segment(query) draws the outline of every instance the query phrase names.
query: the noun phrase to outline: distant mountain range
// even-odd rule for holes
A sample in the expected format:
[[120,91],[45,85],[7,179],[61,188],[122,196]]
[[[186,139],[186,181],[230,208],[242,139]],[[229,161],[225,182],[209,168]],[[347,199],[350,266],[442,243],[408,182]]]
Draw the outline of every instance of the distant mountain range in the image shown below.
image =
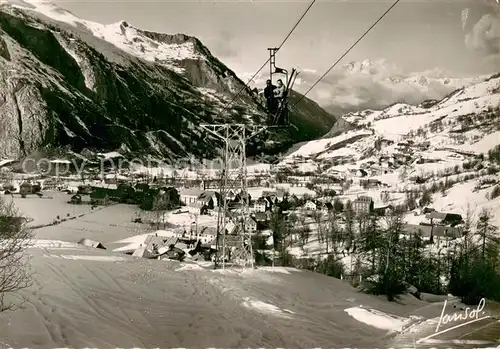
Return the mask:
[[[317,89],[321,94],[312,93],[308,96],[313,98],[328,111],[336,115],[340,115],[365,109],[381,109],[396,103],[402,103],[417,104],[427,99],[440,99],[457,89],[471,85],[485,80],[489,75],[474,77],[454,77],[449,73],[437,69],[420,72],[408,73],[384,60],[377,60],[373,61],[368,59],[361,61],[352,61],[333,71],[318,85]],[[307,86],[317,80],[315,74],[305,73],[303,77],[303,85]]]
[[[485,80],[489,75],[474,77],[453,77],[453,74],[437,69],[420,72],[408,73],[383,59],[377,60],[366,59],[361,61],[351,61],[335,68],[317,84],[315,88],[308,93],[308,97],[314,99],[321,106],[331,113],[340,117],[344,114],[366,109],[382,109],[396,103],[402,103],[417,104],[427,99],[440,99],[457,89],[471,85]],[[306,91],[324,73],[309,69],[298,69],[302,71],[296,81],[295,89],[301,92]],[[263,75],[254,80],[254,85],[259,87],[264,86],[267,77]],[[242,74],[246,79],[250,78],[251,74]]]

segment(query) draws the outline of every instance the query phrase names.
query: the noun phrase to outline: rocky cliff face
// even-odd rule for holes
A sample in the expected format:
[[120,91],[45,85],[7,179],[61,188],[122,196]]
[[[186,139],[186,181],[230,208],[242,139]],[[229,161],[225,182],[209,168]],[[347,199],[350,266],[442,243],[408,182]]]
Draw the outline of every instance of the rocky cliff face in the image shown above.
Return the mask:
[[[40,149],[68,148],[77,153],[87,149],[95,151],[110,151],[120,149],[133,155],[151,154],[164,160],[191,155],[212,157],[216,153],[215,141],[201,131],[199,123],[224,123],[228,122],[261,123],[265,122],[265,113],[256,95],[249,89],[245,89],[227,111],[221,112],[225,105],[245,85],[236,75],[213,55],[198,39],[181,34],[171,35],[148,32],[135,28],[126,22],[104,25],[83,20],[48,3],[36,2],[16,4],[0,4],[0,157],[22,157]],[[290,118],[300,128],[273,132],[268,135],[280,146],[320,136],[329,130],[336,120],[315,103],[304,100]]]

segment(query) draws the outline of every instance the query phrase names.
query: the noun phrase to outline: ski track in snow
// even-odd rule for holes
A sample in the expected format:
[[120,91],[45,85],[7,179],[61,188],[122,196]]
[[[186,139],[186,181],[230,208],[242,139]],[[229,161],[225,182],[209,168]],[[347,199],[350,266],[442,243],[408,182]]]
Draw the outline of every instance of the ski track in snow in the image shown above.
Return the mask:
[[367,309],[359,306],[346,309],[345,308],[345,312],[358,321],[363,323],[383,330],[392,331],[401,331],[405,325],[408,321],[408,319],[387,314],[383,312],[373,309]]

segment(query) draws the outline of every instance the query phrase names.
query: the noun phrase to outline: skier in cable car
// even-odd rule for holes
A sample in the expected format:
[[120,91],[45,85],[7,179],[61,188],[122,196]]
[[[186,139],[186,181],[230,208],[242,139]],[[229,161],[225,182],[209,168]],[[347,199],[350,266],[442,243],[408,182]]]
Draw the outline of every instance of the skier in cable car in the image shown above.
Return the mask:
[[274,96],[274,92],[276,88],[276,86],[272,85],[272,81],[270,79],[266,81],[266,86],[264,89],[264,96],[266,99],[267,106],[267,110],[272,114],[274,114],[277,108],[277,105],[276,100]]
[[284,118],[285,110],[286,88],[281,79],[277,79],[277,86],[275,90],[274,91],[274,96],[277,102],[276,124],[284,126],[285,122]]
[[278,106],[280,106],[282,104],[285,92],[285,87],[282,80],[278,78],[277,82],[277,86],[274,90],[274,96],[278,102]]

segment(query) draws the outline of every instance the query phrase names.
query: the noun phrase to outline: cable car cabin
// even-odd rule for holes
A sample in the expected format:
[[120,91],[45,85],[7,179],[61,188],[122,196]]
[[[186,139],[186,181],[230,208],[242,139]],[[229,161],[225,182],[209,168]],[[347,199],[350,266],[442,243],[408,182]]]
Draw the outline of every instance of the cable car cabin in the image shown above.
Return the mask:
[[269,117],[269,123],[274,126],[279,126],[286,127],[290,125],[289,118],[289,102],[288,98],[291,85],[297,75],[294,69],[292,73],[293,80],[286,77],[286,86],[282,79],[278,79],[275,86],[273,85],[271,79],[267,80],[266,87],[264,90],[264,95],[266,99],[266,106]]
[[[270,50],[270,77],[267,81],[264,91],[264,96],[266,99],[266,106],[269,119],[268,121],[270,125],[281,127],[286,127],[290,126],[289,117],[289,92],[293,85],[298,72],[293,68],[289,78],[287,70],[275,66],[275,54],[278,49],[272,47]],[[280,78],[276,80],[276,86],[272,82],[273,74],[283,74],[284,76],[285,82]]]

